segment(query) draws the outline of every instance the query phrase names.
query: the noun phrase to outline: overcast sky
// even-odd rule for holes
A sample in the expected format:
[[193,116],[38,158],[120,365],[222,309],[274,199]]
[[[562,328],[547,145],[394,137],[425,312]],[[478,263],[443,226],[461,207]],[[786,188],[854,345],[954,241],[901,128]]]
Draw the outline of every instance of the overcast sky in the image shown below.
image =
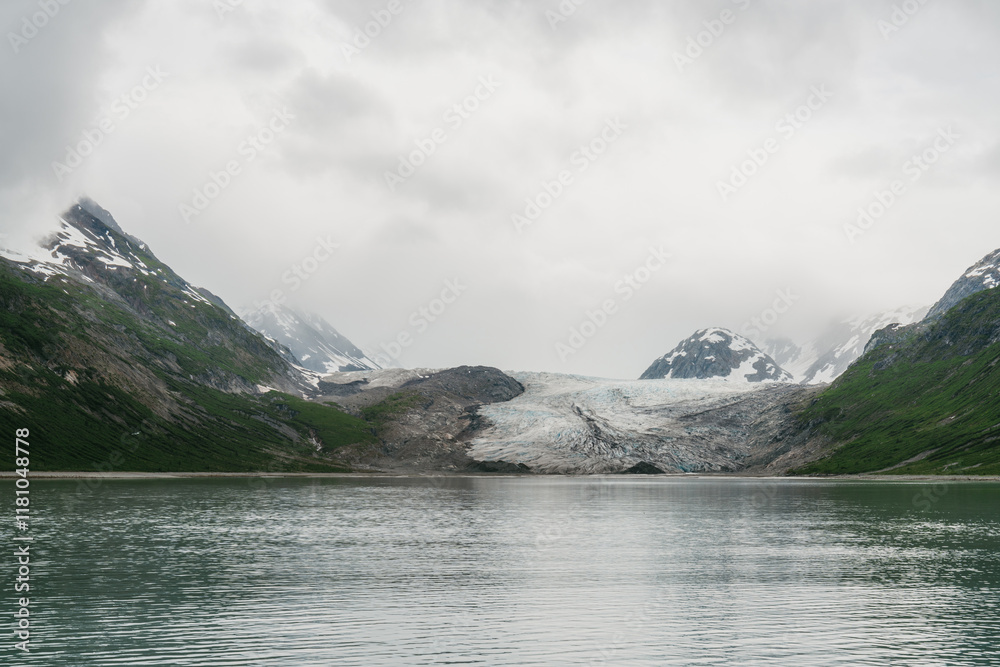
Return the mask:
[[[661,2],[630,0],[543,1],[127,0],[56,2],[7,0],[0,9],[5,40],[0,49],[0,212],[7,245],[41,234],[78,195],[89,194],[184,277],[219,294],[236,310],[267,299],[276,290],[298,307],[319,312],[352,341],[370,349],[409,334],[396,363],[410,368],[484,364],[508,370],[546,370],[632,378],[697,328],[723,326],[739,331],[784,292],[793,304],[758,340],[777,334],[808,341],[838,317],[935,302],[962,270],[1000,245],[1000,3],[985,0],[833,1],[700,0]],[[588,310],[599,323],[577,351],[570,331],[588,321]],[[858,226],[859,206],[880,214],[884,214]]]

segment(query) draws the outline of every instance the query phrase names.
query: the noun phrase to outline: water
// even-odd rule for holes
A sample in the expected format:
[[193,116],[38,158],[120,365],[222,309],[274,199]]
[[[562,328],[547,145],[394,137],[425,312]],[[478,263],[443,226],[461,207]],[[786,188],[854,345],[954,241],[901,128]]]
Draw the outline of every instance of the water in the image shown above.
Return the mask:
[[[33,481],[32,654],[16,656],[12,633],[3,641],[0,662],[13,665],[361,665],[881,665],[1000,665],[1000,485],[682,478],[528,478],[491,478],[103,480],[89,491],[77,481]],[[13,557],[2,558],[4,609],[14,611]]]

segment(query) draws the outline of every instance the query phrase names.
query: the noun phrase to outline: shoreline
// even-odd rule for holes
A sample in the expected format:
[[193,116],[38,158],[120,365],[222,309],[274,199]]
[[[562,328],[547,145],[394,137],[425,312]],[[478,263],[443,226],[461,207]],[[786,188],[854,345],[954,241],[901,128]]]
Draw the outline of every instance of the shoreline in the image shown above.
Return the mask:
[[[743,473],[674,473],[650,475],[601,474],[597,475],[476,473],[436,472],[368,472],[334,473],[292,473],[216,472],[124,472],[47,471],[43,472],[29,472],[29,479],[43,480],[76,479],[101,479],[118,480],[232,478],[300,479],[431,478],[499,478],[580,479],[594,478],[651,479],[744,479],[806,481],[849,481],[906,482],[921,481],[1000,482],[1000,476],[938,475],[883,475],[871,474],[816,476],[800,476],[766,475]],[[0,480],[19,478],[15,471],[0,471]]]

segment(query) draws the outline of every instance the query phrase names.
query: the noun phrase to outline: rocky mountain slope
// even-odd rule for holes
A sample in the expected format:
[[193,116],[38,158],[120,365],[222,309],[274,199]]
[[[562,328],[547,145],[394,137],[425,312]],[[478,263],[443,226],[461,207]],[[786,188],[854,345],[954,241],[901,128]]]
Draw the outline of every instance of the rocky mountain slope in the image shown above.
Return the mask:
[[927,319],[938,318],[965,298],[981,291],[994,288],[1000,285],[1000,248],[967,269],[965,273],[950,287],[941,299],[927,313]]
[[[494,368],[470,367],[423,373],[396,370],[337,373],[330,382],[298,364],[290,349],[250,328],[210,291],[191,285],[158,259],[142,241],[126,233],[106,210],[83,199],[62,216],[59,228],[41,247],[20,252],[0,251],[0,426],[9,430],[29,428],[37,448],[31,459],[33,470],[212,471],[254,472],[343,471],[358,467],[400,470],[468,470],[477,464],[465,454],[465,442],[478,427],[477,407],[490,402],[509,400],[523,391],[520,384]],[[325,322],[274,309],[275,323],[289,326],[287,339],[306,360],[310,350],[339,368],[373,363]],[[13,458],[1,465],[10,470]]]
[[[31,461],[34,470],[226,471],[267,472],[369,470],[398,472],[467,471],[560,473],[689,472],[835,473],[882,471],[1000,474],[1000,290],[995,290],[998,252],[968,270],[938,305],[961,299],[950,308],[909,326],[888,326],[873,334],[863,354],[829,389],[796,385],[778,363],[743,337],[723,329],[703,329],[652,364],[639,381],[617,381],[542,373],[504,373],[489,367],[464,367],[433,371],[371,368],[339,372],[371,361],[326,323],[273,310],[261,315],[288,329],[288,342],[299,345],[303,357],[339,371],[325,376],[300,366],[289,348],[246,325],[217,296],[182,279],[94,202],[82,200],[62,216],[59,229],[39,249],[0,252],[0,426],[7,429],[30,428],[36,449]],[[836,348],[832,368],[852,354],[863,335],[858,333]],[[859,320],[856,333],[873,325]]]
[[702,379],[717,378],[750,383],[770,381],[789,382],[793,377],[747,338],[725,329],[711,328],[698,331],[677,345],[673,350],[657,360],[641,375],[640,379]]
[[355,468],[405,472],[420,471],[485,472],[504,471],[504,466],[485,465],[468,454],[468,442],[485,425],[478,412],[484,406],[509,401],[523,393],[524,387],[510,376],[493,368],[464,366],[440,371],[392,369],[339,373],[327,377],[319,386],[324,395],[321,400],[333,402],[374,425],[378,443],[374,446],[364,445],[344,448],[341,453]]
[[329,373],[341,371],[377,370],[380,366],[320,316],[311,313],[301,314],[288,306],[272,302],[265,302],[242,316],[244,321],[266,337],[289,349],[299,364],[308,369],[321,373]]
[[108,213],[89,200],[82,200],[63,214],[58,231],[39,248],[0,254],[0,423],[5,429],[29,428],[39,446],[31,458],[34,470],[92,470],[99,466],[122,470],[344,470],[334,451],[341,445],[375,441],[368,423],[330,407],[305,402],[304,397],[317,393],[317,380],[289,363],[288,354],[249,328],[210,292],[194,287],[161,262],[143,242],[125,233]]
[[968,296],[1000,285],[1000,250],[996,250],[966,270],[963,274],[931,308],[909,306],[868,316],[861,316],[833,324],[829,329],[813,341],[800,345],[786,338],[767,339],[761,346],[781,367],[791,373],[797,382],[805,384],[828,383],[836,379],[857,359],[862,355],[868,342],[875,333],[892,324],[909,325],[925,319],[937,318]]
[[926,315],[927,307],[906,307],[869,316],[860,316],[832,324],[821,336],[801,346],[787,338],[769,339],[763,342],[761,349],[771,356],[780,367],[789,372],[797,383],[808,384],[830,383],[843,373],[863,352],[868,341],[875,332],[893,323],[908,324],[919,321]]
[[799,470],[808,473],[850,473],[888,470],[899,473],[1000,474],[1000,291],[990,289],[981,272],[969,278],[975,267],[956,283],[939,305],[970,289],[971,293],[943,313],[939,308],[921,322],[905,326],[892,325],[875,333],[862,357],[798,416],[800,428],[830,441],[826,457]]

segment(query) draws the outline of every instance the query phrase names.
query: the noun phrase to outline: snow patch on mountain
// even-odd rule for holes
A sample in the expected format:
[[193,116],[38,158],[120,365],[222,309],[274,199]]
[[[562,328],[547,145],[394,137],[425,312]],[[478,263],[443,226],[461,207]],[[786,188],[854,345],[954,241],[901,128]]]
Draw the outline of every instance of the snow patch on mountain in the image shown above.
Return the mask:
[[379,365],[320,316],[310,313],[299,313],[284,305],[273,302],[265,302],[255,309],[244,314],[243,320],[261,334],[283,346],[287,347],[298,361],[299,365],[316,373],[333,373],[341,371],[357,371],[379,369]]
[[794,377],[794,381],[804,384],[830,383],[841,374],[862,354],[873,333],[891,324],[909,324],[920,320],[927,311],[926,307],[905,306],[900,308],[871,315],[857,316],[832,324],[819,337],[800,346],[787,338],[775,338],[764,341],[761,348],[773,357],[777,363]]
[[[63,217],[59,217],[59,227],[37,245],[19,249],[0,248],[0,257],[22,265],[45,279],[59,275],[71,277],[93,283],[93,279],[87,275],[87,262],[96,261],[109,270],[131,269],[145,276],[156,276],[164,282],[171,282],[193,300],[208,304],[212,302],[203,295],[201,289],[160,268],[152,269],[141,258],[138,251],[149,254],[144,244],[134,237],[123,233],[108,213],[97,207],[103,214],[98,220],[123,236],[125,242],[120,245],[108,231],[98,226],[85,226]],[[89,200],[81,199],[68,215],[79,209],[93,214],[83,203]],[[91,202],[91,209],[97,206]]]
[[927,314],[926,319],[932,319],[938,317],[946,312],[960,301],[976,293],[997,287],[1000,283],[1000,248],[967,269],[963,275],[949,288],[940,301],[935,304]]

